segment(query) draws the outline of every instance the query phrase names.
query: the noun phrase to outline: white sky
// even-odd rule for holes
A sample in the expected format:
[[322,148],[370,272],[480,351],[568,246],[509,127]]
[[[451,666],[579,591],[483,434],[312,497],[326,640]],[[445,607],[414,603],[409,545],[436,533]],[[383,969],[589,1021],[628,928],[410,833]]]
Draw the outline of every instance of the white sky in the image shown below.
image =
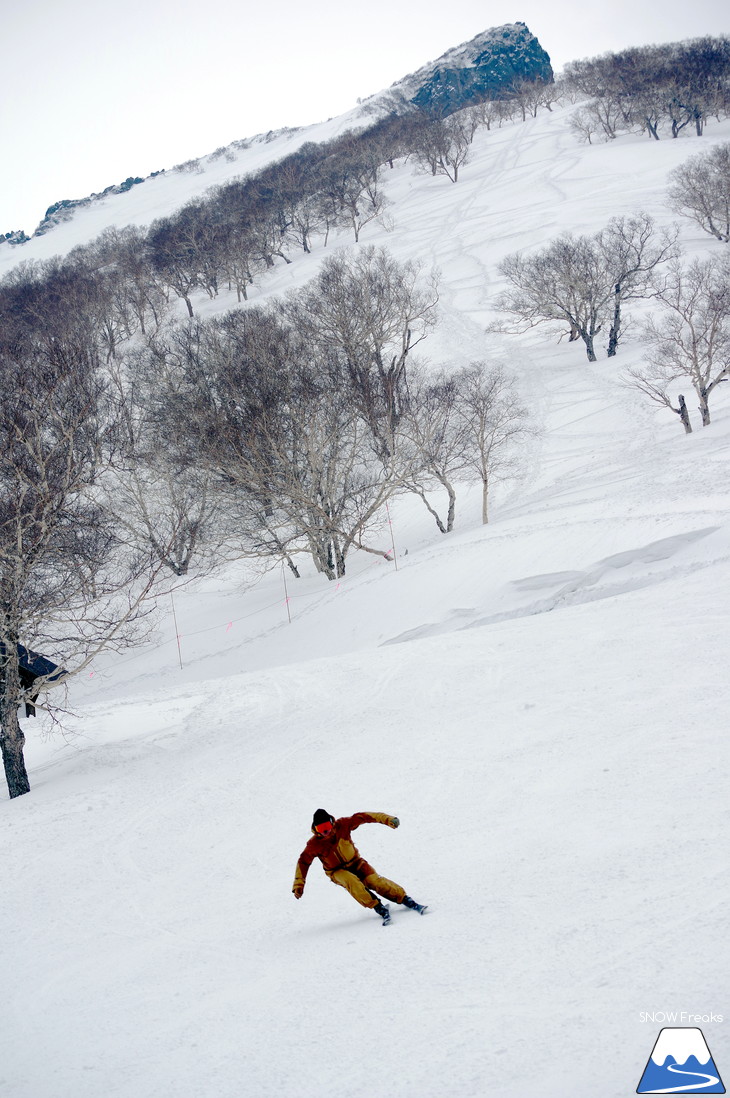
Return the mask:
[[131,176],[141,176],[209,152],[236,139],[288,125],[307,125],[337,114],[490,26],[523,20],[550,55],[556,71],[568,60],[624,47],[730,31],[726,0],[665,0],[659,12],[656,0],[613,0],[594,14],[587,0],[518,0],[445,0],[398,4],[390,0],[372,0],[356,6],[333,0],[272,0],[254,6],[238,0],[218,0],[206,6],[192,0],[118,0],[106,5],[90,1],[6,0],[2,23],[3,56],[0,71],[0,232],[22,229],[32,233],[49,205],[63,198],[80,198]]

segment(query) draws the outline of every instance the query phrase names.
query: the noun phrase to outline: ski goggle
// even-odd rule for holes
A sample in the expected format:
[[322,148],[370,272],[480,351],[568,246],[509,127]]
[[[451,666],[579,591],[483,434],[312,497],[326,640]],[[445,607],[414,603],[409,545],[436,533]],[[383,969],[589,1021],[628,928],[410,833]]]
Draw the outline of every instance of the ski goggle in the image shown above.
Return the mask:
[[314,829],[318,834],[322,835],[326,835],[330,834],[333,829],[333,825],[330,821],[326,821],[316,825]]

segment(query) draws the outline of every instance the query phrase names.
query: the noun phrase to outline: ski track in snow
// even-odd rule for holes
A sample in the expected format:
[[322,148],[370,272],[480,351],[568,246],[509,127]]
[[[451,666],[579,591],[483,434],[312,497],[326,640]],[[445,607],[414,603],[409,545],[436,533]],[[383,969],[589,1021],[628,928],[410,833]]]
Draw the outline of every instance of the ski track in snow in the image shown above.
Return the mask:
[[[730,400],[719,392],[710,428],[684,439],[675,419],[621,385],[619,373],[641,357],[630,328],[618,361],[588,364],[581,349],[540,328],[517,338],[488,333],[500,284],[496,265],[509,251],[538,247],[562,230],[595,231],[613,215],[647,208],[663,224],[673,220],[663,202],[667,171],[699,149],[695,142],[622,139],[607,146],[580,146],[568,130],[569,108],[479,135],[457,186],[400,165],[386,175],[394,229],[369,225],[362,239],[441,270],[441,326],[419,350],[433,364],[496,358],[514,371],[535,423],[514,479],[496,489],[490,526],[480,527],[478,491],[459,490],[456,531],[443,539],[417,500],[401,500],[392,509],[400,568],[356,556],[336,589],[308,573],[293,587],[289,625],[280,575],[212,577],[177,593],[183,670],[168,609],[161,607],[156,644],[118,660],[107,656],[72,691],[75,739],[43,739],[31,721],[27,754],[33,789],[28,797],[0,804],[5,880],[0,906],[8,951],[0,982],[6,1009],[0,1044],[0,1094],[5,1098],[362,1098],[382,1088],[395,1098],[621,1098],[634,1091],[655,1034],[637,1019],[644,1009],[721,1009],[729,979],[723,951],[727,904],[727,676]],[[295,862],[319,806],[344,815],[364,808],[400,815],[399,831],[368,825],[355,833],[362,855],[432,908],[426,920],[395,907],[388,932],[313,866],[302,901],[290,895]],[[111,211],[138,211],[143,224],[223,177],[346,127],[346,118],[275,140],[197,177],[169,176],[86,212],[23,250],[21,258],[50,254],[96,234]],[[320,248],[271,273],[251,301],[305,283],[327,252]],[[682,226],[687,254],[710,254],[715,244]],[[226,295],[197,303],[203,316],[235,303]],[[729,137],[728,123],[708,129],[702,148]],[[719,1028],[708,1039],[721,1071],[724,1050]]]

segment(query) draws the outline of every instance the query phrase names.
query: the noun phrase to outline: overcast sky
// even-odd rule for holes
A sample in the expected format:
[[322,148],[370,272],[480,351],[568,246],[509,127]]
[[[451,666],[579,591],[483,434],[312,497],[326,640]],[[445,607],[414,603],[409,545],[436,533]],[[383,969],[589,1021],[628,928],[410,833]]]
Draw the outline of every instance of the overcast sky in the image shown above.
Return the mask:
[[369,0],[357,5],[337,0],[264,0],[256,4],[242,0],[116,0],[103,4],[86,0],[5,0],[2,28],[3,55],[0,70],[0,232],[22,229],[32,233],[50,204],[64,198],[80,198],[131,176],[140,176],[210,152],[234,140],[279,127],[310,124],[338,114],[488,27],[523,20],[548,52],[556,72],[566,61],[628,46],[730,32],[725,0],[612,0],[597,11],[588,0],[419,0]]

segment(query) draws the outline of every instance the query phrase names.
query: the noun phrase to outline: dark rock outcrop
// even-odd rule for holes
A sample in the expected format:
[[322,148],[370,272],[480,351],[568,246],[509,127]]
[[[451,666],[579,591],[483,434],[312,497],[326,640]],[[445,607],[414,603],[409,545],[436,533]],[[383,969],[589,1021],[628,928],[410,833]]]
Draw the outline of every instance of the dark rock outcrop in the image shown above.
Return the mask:
[[0,235],[0,244],[7,243],[11,245],[16,245],[24,243],[30,239],[22,229]]
[[410,101],[419,108],[430,113],[449,114],[466,106],[488,99],[504,99],[512,96],[514,83],[525,80],[552,83],[553,73],[549,56],[524,23],[519,22],[487,30],[470,41],[449,51],[431,65],[400,82]]

